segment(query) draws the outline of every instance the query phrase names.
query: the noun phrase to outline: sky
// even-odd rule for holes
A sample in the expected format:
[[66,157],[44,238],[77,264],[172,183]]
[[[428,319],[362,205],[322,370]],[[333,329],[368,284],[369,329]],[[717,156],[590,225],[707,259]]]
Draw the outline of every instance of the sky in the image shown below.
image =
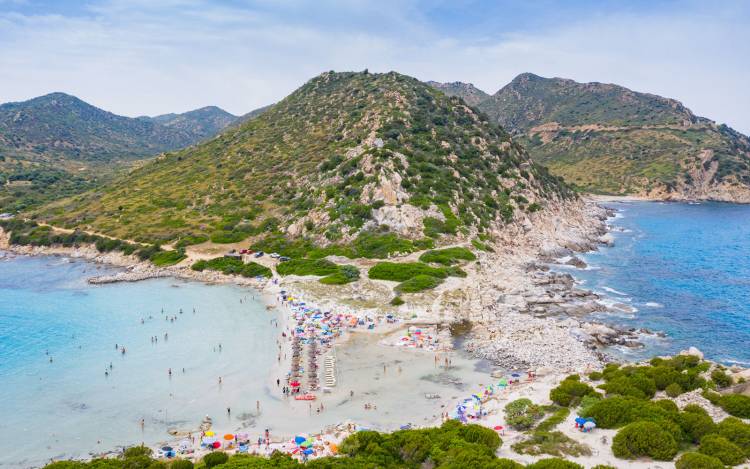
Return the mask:
[[632,89],[678,99],[696,113],[750,134],[750,0],[703,1],[645,0],[554,1],[542,0],[495,1],[445,0],[312,1],[288,0],[0,0],[0,102],[19,101],[56,91],[72,94],[103,109],[129,116],[182,112],[212,104],[239,115],[279,100],[311,78],[327,70],[346,71],[368,69],[375,72],[397,71],[425,80],[469,82],[492,94],[522,72],[531,72],[542,76],[615,83]]

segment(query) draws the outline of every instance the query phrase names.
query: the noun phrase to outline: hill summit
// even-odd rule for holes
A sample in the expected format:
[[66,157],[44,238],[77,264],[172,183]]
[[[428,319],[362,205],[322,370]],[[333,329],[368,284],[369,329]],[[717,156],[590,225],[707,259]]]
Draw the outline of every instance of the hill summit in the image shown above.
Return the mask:
[[204,143],[163,155],[96,191],[50,205],[36,215],[44,219],[71,227],[87,227],[113,236],[147,241],[200,240],[230,241],[267,233],[295,238],[304,237],[319,243],[345,243],[365,232],[390,232],[406,238],[482,233],[512,221],[519,213],[538,211],[548,200],[573,196],[565,184],[531,161],[523,149],[500,127],[492,124],[458,98],[450,97],[413,78],[396,73],[374,74],[323,72],[259,116]]

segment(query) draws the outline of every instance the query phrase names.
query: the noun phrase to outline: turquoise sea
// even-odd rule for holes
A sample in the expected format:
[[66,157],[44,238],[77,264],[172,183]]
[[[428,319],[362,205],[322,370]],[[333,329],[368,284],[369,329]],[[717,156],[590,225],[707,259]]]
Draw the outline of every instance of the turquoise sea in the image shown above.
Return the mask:
[[[337,393],[319,395],[327,410],[317,414],[308,402],[283,399],[275,384],[275,369],[280,331],[272,322],[280,312],[266,309],[253,289],[168,279],[90,286],[85,279],[112,270],[95,264],[58,257],[16,257],[0,252],[0,415],[4,436],[0,441],[0,468],[38,467],[51,459],[76,458],[143,442],[150,445],[174,439],[166,432],[170,429],[195,430],[205,415],[211,416],[218,434],[242,430],[258,436],[268,427],[273,437],[292,437],[297,434],[318,431],[329,425],[352,421],[364,428],[394,430],[405,424],[430,422],[440,410],[424,393],[457,396],[469,393],[469,383],[482,383],[487,374],[476,361],[456,353],[450,370],[437,369],[431,353],[409,352],[379,345],[377,334],[357,334],[336,350],[338,377]],[[377,411],[363,409],[366,402],[377,407]],[[115,346],[126,348],[124,356]]]
[[[275,339],[270,321],[277,316],[252,299],[252,291],[229,286],[213,286],[170,279],[156,279],[138,283],[89,286],[84,279],[107,270],[94,264],[55,257],[19,257],[0,261],[0,417],[5,436],[0,442],[0,467],[23,467],[49,458],[86,456],[88,452],[110,450],[117,445],[159,441],[167,438],[166,428],[193,427],[208,413],[221,423],[230,405],[238,415],[255,407],[255,398],[266,402],[269,367],[275,358]],[[115,346],[126,349],[123,355]]]
[[637,310],[632,314],[604,315],[601,319],[632,327],[643,327],[667,333],[667,338],[647,340],[647,349],[627,352],[637,358],[664,353],[673,353],[695,345],[711,359],[750,366],[750,206],[718,203],[687,204],[683,203],[621,202],[604,204],[617,210],[617,216],[609,222],[614,228],[615,245],[583,256],[589,269],[568,271],[585,282],[585,286],[615,302],[627,304]]

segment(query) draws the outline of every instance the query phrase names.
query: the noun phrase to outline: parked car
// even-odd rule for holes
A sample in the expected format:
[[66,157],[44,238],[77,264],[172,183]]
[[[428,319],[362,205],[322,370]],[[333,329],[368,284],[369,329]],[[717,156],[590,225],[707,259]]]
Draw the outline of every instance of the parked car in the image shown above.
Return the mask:
[[258,251],[258,252],[254,254],[255,259],[256,258],[259,258],[263,256],[264,254],[264,252],[262,251]]
[[274,252],[270,254],[270,257],[276,259],[280,257],[280,255],[278,253]]
[[249,253],[247,249],[241,249],[240,252],[240,254],[247,254]]
[[291,260],[289,257],[285,256],[280,256],[279,259],[280,262],[285,262]]

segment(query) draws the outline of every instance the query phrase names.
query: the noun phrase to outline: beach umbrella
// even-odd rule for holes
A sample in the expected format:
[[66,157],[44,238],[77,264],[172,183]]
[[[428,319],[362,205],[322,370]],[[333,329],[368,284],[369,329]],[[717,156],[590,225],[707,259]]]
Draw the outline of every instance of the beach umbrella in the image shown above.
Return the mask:
[[313,442],[311,440],[307,440],[300,444],[300,446],[304,448],[308,448],[313,445]]
[[515,378],[521,377],[520,376],[520,374],[516,373],[511,374],[511,376]]
[[211,446],[215,449],[219,448],[221,447],[221,443],[219,441],[215,441]]
[[205,436],[211,437],[215,435],[215,433],[214,432],[209,430],[204,433]]
[[586,421],[583,425],[584,429],[589,430],[590,430],[596,427],[596,425],[594,422],[590,421]]
[[183,440],[179,442],[179,448],[182,449],[187,449],[191,446],[191,442],[188,440]]
[[173,451],[173,448],[169,446],[165,446],[161,448],[162,451],[167,452]]
[[226,434],[223,436],[224,440],[229,441],[234,440],[235,436],[232,434]]
[[301,445],[303,443],[307,440],[306,437],[302,436],[296,436],[294,440],[297,445]]
[[308,455],[313,454],[314,452],[314,450],[310,448],[303,450],[303,454]]
[[575,423],[580,426],[585,424],[587,420],[581,417],[576,417],[575,419]]

